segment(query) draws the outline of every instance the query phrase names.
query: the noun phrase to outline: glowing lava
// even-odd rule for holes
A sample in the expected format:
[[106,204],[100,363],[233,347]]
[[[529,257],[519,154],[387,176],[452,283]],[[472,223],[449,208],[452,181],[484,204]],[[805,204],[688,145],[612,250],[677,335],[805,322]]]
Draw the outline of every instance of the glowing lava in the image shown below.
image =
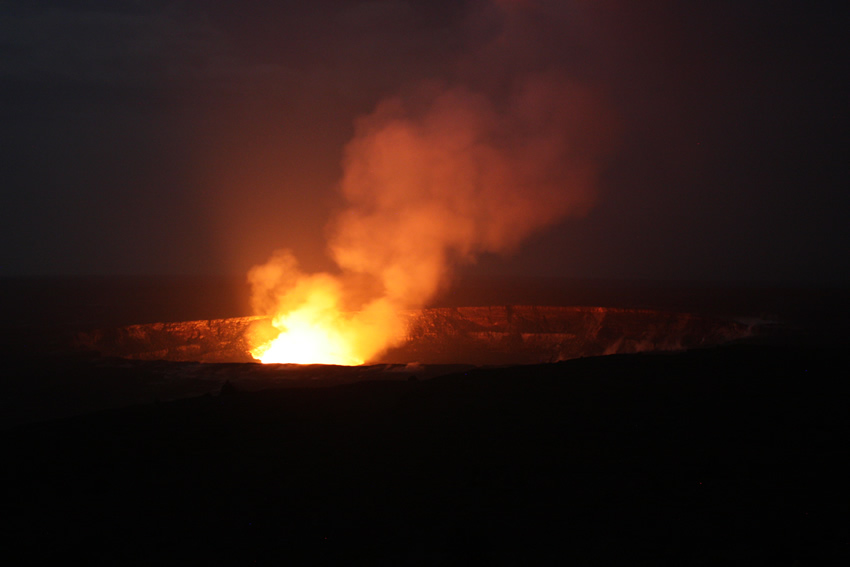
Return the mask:
[[252,356],[264,363],[324,364],[345,365],[360,365],[365,361],[352,352],[351,343],[341,330],[336,329],[332,321],[313,321],[310,313],[302,310],[285,315],[275,319],[272,324],[281,332],[276,338],[257,347],[251,351]]
[[299,270],[295,258],[288,251],[278,251],[269,262],[250,271],[249,278],[253,291],[253,300],[257,313],[272,313],[266,324],[254,328],[250,334],[251,356],[264,363],[361,365],[388,348],[404,340],[406,326],[399,314],[399,307],[383,297],[352,305],[345,301],[344,286],[339,278],[324,273],[308,275]]
[[277,334],[270,340],[266,340],[250,351],[252,356],[264,363],[359,365],[364,363],[363,357],[357,354],[358,342],[352,334],[356,328],[350,323],[358,315],[343,312],[338,308],[339,290],[335,281],[317,274],[311,278],[303,278],[291,291],[297,308],[291,310],[281,309],[273,318],[271,323]]

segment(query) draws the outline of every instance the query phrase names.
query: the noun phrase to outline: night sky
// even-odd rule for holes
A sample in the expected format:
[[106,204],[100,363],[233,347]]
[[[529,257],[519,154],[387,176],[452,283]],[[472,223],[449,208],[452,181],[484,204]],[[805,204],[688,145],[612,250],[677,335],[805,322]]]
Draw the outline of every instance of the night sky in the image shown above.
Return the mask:
[[511,257],[484,255],[470,273],[791,283],[847,283],[850,279],[850,192],[848,188],[848,18],[846,2],[553,0],[259,1],[191,0],[29,0],[0,2],[0,172],[3,186],[1,275],[243,274],[282,247],[292,248],[306,270],[333,268],[326,251],[327,222],[345,204],[339,192],[344,149],[355,134],[355,121],[388,97],[402,96],[426,82],[465,86],[498,100],[504,82],[527,70],[555,71],[593,92],[606,133],[592,207],[536,232]]

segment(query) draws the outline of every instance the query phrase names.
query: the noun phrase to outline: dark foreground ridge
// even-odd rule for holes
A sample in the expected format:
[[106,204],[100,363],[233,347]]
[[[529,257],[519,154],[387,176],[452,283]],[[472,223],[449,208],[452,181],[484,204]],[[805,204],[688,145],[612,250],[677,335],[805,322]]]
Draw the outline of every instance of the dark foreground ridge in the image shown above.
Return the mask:
[[327,387],[250,391],[229,380],[219,393],[15,427],[2,432],[6,455],[4,508],[8,519],[5,553],[43,564],[102,561],[117,565],[188,564],[265,565],[846,565],[850,559],[850,531],[847,451],[848,363],[838,349],[734,345],[679,353],[617,355],[530,366],[466,369],[428,379],[370,380]]

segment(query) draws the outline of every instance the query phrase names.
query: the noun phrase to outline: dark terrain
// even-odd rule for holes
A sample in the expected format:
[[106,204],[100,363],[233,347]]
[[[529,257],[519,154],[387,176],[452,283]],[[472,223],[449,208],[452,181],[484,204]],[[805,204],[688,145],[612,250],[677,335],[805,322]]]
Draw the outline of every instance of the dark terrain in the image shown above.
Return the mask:
[[714,347],[671,353],[616,354],[548,364],[482,368],[469,366],[292,367],[110,359],[64,348],[61,339],[73,325],[6,326],[3,408],[5,554],[31,564],[108,563],[114,564],[375,565],[565,564],[586,565],[846,565],[850,559],[850,467],[847,463],[848,397],[846,338],[839,326],[804,328],[794,321],[786,332]]

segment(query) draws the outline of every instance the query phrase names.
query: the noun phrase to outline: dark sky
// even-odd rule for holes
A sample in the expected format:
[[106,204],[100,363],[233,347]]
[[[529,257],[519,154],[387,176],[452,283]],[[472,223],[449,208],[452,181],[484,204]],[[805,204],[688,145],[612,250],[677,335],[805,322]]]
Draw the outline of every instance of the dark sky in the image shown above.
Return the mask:
[[471,272],[570,276],[778,282],[845,283],[850,281],[850,193],[848,189],[848,18],[846,2],[554,0],[262,1],[188,0],[29,0],[0,2],[0,168],[3,190],[3,252],[0,275],[73,274],[242,274],[281,247],[293,248],[306,270],[330,268],[325,249],[327,222],[343,203],[338,191],[344,147],[354,134],[355,119],[371,112],[379,102],[429,80],[461,85],[498,97],[501,82],[526,69],[556,70],[595,92],[614,131],[600,160],[595,205],[582,217],[571,217],[535,234],[511,258],[485,256]]

